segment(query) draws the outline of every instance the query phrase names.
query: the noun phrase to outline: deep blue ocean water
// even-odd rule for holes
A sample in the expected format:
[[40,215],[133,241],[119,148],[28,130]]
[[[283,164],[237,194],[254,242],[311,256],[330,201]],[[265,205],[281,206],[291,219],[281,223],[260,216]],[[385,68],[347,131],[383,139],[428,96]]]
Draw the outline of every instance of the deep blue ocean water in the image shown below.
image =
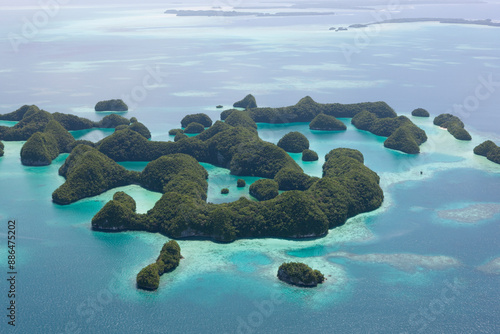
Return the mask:
[[[104,233],[90,230],[90,220],[118,189],[64,207],[51,203],[51,194],[65,180],[56,173],[68,154],[61,155],[48,167],[22,167],[19,156],[23,142],[5,142],[5,156],[0,158],[0,234],[4,240],[0,248],[0,308],[6,314],[7,220],[17,221],[17,327],[11,328],[0,312],[0,332],[30,333],[304,333],[500,333],[499,268],[486,271],[483,266],[500,256],[500,209],[469,223],[439,218],[442,210],[472,208],[478,204],[500,204],[500,167],[472,153],[473,147],[488,138],[500,143],[499,117],[500,87],[491,87],[491,94],[461,114],[452,106],[474,101],[475,89],[485,80],[500,81],[500,32],[499,28],[435,24],[387,25],[360,44],[358,31],[329,32],[329,26],[367,21],[369,13],[352,12],[333,17],[270,18],[177,18],[161,14],[165,8],[93,7],[83,8],[65,7],[16,52],[11,47],[8,33],[21,33],[23,17],[29,20],[39,8],[1,11],[0,30],[4,47],[0,53],[1,67],[0,113],[12,111],[24,104],[35,104],[51,112],[69,112],[96,120],[104,117],[92,110],[97,100],[123,97],[133,108],[123,116],[136,117],[152,130],[153,140],[173,140],[167,130],[179,127],[183,115],[204,111],[216,120],[220,111],[214,107],[220,103],[226,107],[252,92],[260,106],[290,106],[308,94],[319,102],[355,102],[384,100],[400,114],[409,115],[414,108],[425,107],[433,116],[451,110],[461,117],[474,138],[470,143],[459,142],[432,124],[432,119],[411,119],[428,133],[429,140],[416,157],[385,149],[382,138],[354,128],[346,118],[347,132],[312,132],[305,123],[278,125],[258,124],[260,137],[275,144],[286,132],[299,131],[306,135],[321,160],[304,164],[298,154],[290,154],[309,175],[320,176],[325,154],[335,147],[357,148],[364,154],[366,164],[380,175],[385,195],[384,205],[376,211],[353,218],[324,238],[304,241],[266,239],[242,240],[226,245],[205,241],[179,241],[184,258],[177,270],[162,277],[158,292],[146,292],[135,289],[135,274],[156,258],[167,237],[142,232]],[[275,279],[277,268],[283,261],[301,261],[321,270],[329,279],[317,289],[301,289],[288,286]],[[237,178],[224,169],[202,163],[209,173],[208,201],[215,203],[227,202],[248,195],[248,187],[257,178],[245,177],[247,187],[236,189]],[[148,211],[162,195],[134,186],[119,188],[136,198],[139,213]],[[112,130],[73,131],[74,137],[96,141],[110,134]],[[157,82],[144,86],[144,78],[152,72],[161,74]],[[132,170],[142,170],[146,163],[128,162],[120,164]],[[347,58],[340,45],[355,47],[360,51]],[[466,14],[466,7],[453,8],[453,15]],[[223,187],[231,189],[228,195],[219,194]],[[438,5],[435,16],[444,12]],[[130,97],[141,90],[147,94]]]

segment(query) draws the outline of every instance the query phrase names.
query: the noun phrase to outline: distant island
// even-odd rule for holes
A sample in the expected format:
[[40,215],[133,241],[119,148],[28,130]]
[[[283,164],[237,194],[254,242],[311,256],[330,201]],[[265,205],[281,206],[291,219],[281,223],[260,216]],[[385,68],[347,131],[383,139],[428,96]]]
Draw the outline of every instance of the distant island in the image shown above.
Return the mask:
[[113,100],[99,101],[95,106],[95,111],[101,112],[102,111],[119,111],[121,112],[128,111],[128,107],[123,100],[119,99],[111,99]]
[[252,108],[256,108],[257,106],[256,100],[254,96],[250,94],[249,93],[246,97],[241,100],[234,103],[233,106],[235,108],[241,108],[245,109]]
[[422,108],[416,108],[418,109],[414,109],[411,114],[416,117],[430,117],[430,115],[428,111]]
[[235,11],[213,10],[177,10],[171,9],[164,12],[166,14],[174,14],[177,16],[205,16],[209,17],[218,16],[231,17],[246,16],[269,17],[311,16],[330,16],[336,14],[333,12],[281,12],[273,13],[253,12]]
[[301,287],[315,287],[319,284],[323,283],[325,279],[323,274],[319,270],[314,270],[307,265],[303,263],[297,262],[290,262],[288,263],[284,263],[279,267],[278,271],[277,276],[280,280],[285,282],[289,284]]
[[344,27],[340,27],[336,28],[334,27],[329,28],[330,31],[338,31],[336,32],[341,31],[347,31],[348,29]]
[[460,18],[400,18],[398,19],[392,19],[375,22],[364,24],[354,24],[348,27],[353,28],[364,28],[370,25],[378,24],[395,23],[404,23],[427,22],[437,22],[445,24],[462,24],[479,25],[496,27],[500,27],[500,22],[494,22],[490,19],[478,20],[471,20]]

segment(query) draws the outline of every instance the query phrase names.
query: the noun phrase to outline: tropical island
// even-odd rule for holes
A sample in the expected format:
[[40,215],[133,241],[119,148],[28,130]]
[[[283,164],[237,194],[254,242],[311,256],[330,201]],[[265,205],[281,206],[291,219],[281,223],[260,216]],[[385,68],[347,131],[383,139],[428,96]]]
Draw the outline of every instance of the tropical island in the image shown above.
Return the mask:
[[474,153],[477,155],[483,156],[487,158],[489,160],[495,163],[500,164],[500,147],[496,145],[493,141],[489,140],[487,140],[474,148]]
[[98,112],[107,111],[116,111],[123,112],[128,111],[128,107],[123,100],[119,99],[112,99],[110,100],[100,101],[96,104],[94,109]]
[[90,120],[73,115],[60,113],[50,113],[41,109],[34,105],[25,105],[8,114],[0,115],[0,120],[19,121],[13,127],[0,126],[0,139],[7,141],[26,141],[21,150],[21,161],[24,165],[31,166],[43,166],[51,164],[52,160],[62,153],[70,153],[75,146],[82,143],[93,147],[95,143],[84,141],[76,141],[69,131],[96,128],[113,128],[120,130],[127,128],[140,134],[147,139],[151,138],[151,133],[144,124],[138,122],[136,118],[127,119],[121,116],[115,114],[107,115],[97,123]]
[[277,144],[277,146],[283,149],[287,152],[294,153],[301,153],[305,150],[309,148],[310,143],[306,136],[299,132],[295,131],[296,132],[291,132],[286,134],[281,138]]
[[335,12],[279,12],[275,13],[253,12],[237,11],[211,10],[177,10],[171,9],[165,11],[165,14],[174,14],[177,16],[205,16],[209,17],[214,16],[223,16],[228,17],[247,16],[270,17],[281,16],[314,16],[319,15],[323,16],[328,15],[335,15]]
[[[327,104],[316,103],[310,96],[306,96],[292,106],[275,108],[265,107],[261,107],[251,108],[246,111],[250,117],[256,122],[261,123],[279,124],[301,122],[311,122],[315,117],[321,113],[339,118],[352,118],[357,114],[365,110],[374,113],[379,117],[395,117],[396,115],[393,109],[384,102],[366,102],[350,104],[331,103]],[[225,120],[235,109],[231,109],[221,112],[221,120]]]
[[385,20],[364,24],[356,24],[349,26],[352,28],[362,28],[367,27],[374,24],[401,23],[429,22],[438,22],[444,24],[457,24],[480,25],[485,26],[500,27],[500,23],[494,22],[490,19],[476,20],[472,20],[460,18],[400,18],[396,19],[391,19]]
[[136,281],[137,288],[145,290],[156,290],[159,285],[160,277],[165,273],[171,272],[177,268],[182,257],[180,247],[175,240],[170,240],[164,244],[156,261],[156,262],[149,265],[144,268],[137,274]]
[[365,110],[357,114],[352,118],[351,123],[357,128],[361,130],[365,130],[379,136],[387,137],[383,145],[388,148],[401,151],[410,154],[418,154],[420,150],[419,146],[423,143],[427,141],[427,136],[425,132],[414,124],[410,119],[405,116],[397,116],[395,113],[388,117],[381,117],[374,113]]
[[[256,125],[247,112],[239,110],[228,117],[226,122],[218,121],[197,136],[182,138],[174,142],[161,142],[151,141],[128,127],[118,128],[113,134],[96,143],[78,142],[58,172],[67,180],[53,194],[53,202],[64,205],[121,186],[135,184],[164,195],[147,214],[138,214],[130,207],[115,200],[108,202],[92,219],[93,230],[110,231],[139,230],[161,233],[172,238],[205,237],[213,240],[227,242],[246,237],[277,237],[298,238],[323,236],[328,233],[328,229],[341,225],[350,217],[378,208],[384,199],[378,175],[363,165],[363,155],[354,149],[334,149],[326,157],[322,178],[309,177],[285,151],[276,145],[261,140],[256,130]],[[261,200],[257,202],[243,198],[231,203],[217,204],[207,203],[208,173],[198,162],[205,162],[229,169],[233,175],[264,177],[271,180],[256,182],[250,191]],[[117,164],[117,161],[151,161],[142,172],[130,171]],[[278,190],[285,191],[279,195]]]
[[[357,150],[337,149],[332,151],[323,167],[324,175],[321,179],[310,177],[302,172],[292,159],[284,152],[263,167],[259,162],[265,157],[272,158],[267,152],[272,151],[279,153],[279,148],[268,143],[262,150],[252,145],[246,146],[241,157],[237,152],[230,165],[242,166],[246,169],[236,168],[237,173],[250,174],[251,170],[262,175],[280,169],[275,175],[277,180],[260,180],[252,184],[252,189],[263,183],[272,183],[270,192],[264,187],[258,191],[263,194],[271,194],[257,202],[242,198],[232,203],[216,204],[206,203],[208,185],[206,181],[207,173],[192,156],[180,153],[163,156],[147,165],[142,173],[125,170],[97,150],[84,145],[75,148],[68,160],[72,167],[65,173],[66,163],[62,168],[67,181],[53,193],[53,200],[57,203],[69,203],[83,196],[90,196],[89,190],[96,194],[116,186],[135,183],[154,191],[163,192],[162,198],[145,214],[138,214],[127,208],[115,209],[116,205],[106,204],[91,221],[93,230],[108,231],[141,230],[161,233],[172,238],[205,237],[213,240],[227,242],[246,237],[280,237],[295,238],[318,237],[327,234],[329,229],[343,224],[349,217],[378,208],[384,199],[377,174],[367,168],[362,162],[362,155]],[[93,168],[103,168],[100,173],[109,176],[100,178],[93,189],[81,183],[88,177],[85,171],[88,164],[99,159]],[[292,190],[277,194],[280,184],[285,188],[297,188],[305,190]],[[301,182],[296,182],[291,176],[301,176]],[[80,151],[85,152],[83,157],[79,157]],[[179,143],[185,142],[189,139],[182,139]],[[86,159],[85,154],[93,156]]]
[[204,131],[205,129],[205,127],[201,124],[196,122],[192,122],[184,129],[183,133],[186,134],[198,134]]
[[458,140],[469,141],[472,139],[470,135],[466,129],[464,123],[460,119],[460,118],[451,114],[441,114],[435,118],[433,122],[435,126],[436,125],[446,129],[451,134]]
[[4,145],[0,140],[0,157],[4,155]]
[[318,270],[314,270],[307,265],[303,263],[297,262],[291,262],[287,263],[284,263],[279,267],[277,275],[278,279],[287,283],[293,285],[301,287],[315,287],[319,284],[323,283],[325,279],[323,274]]
[[302,153],[302,161],[316,161],[319,159],[318,154],[314,151],[309,149],[305,149]]
[[430,115],[428,111],[422,108],[416,108],[418,109],[414,109],[411,114],[416,117],[430,117]]
[[264,201],[273,199],[279,195],[279,187],[278,183],[274,180],[268,179],[260,179],[253,183],[249,188],[249,193],[255,198],[260,201]]
[[254,96],[250,94],[249,94],[246,96],[241,100],[234,103],[233,106],[235,108],[240,108],[247,109],[256,108],[257,106],[256,100]]
[[61,153],[69,153],[72,148],[71,146],[75,141],[74,137],[58,122],[53,119],[47,123],[43,132],[36,132],[26,141],[21,150],[21,161],[23,165],[34,166],[41,166],[48,165]]
[[[181,126],[182,128],[186,128],[192,123],[196,123],[200,124],[204,127],[203,128],[207,127],[211,127],[213,123],[210,117],[207,115],[203,113],[200,113],[196,114],[190,114],[185,116],[181,121]],[[173,131],[177,131],[175,128]]]
[[[35,106],[24,106],[0,118],[19,121],[13,127],[0,127],[0,140],[27,139],[21,150],[21,163],[33,166],[47,165],[61,153],[70,153],[58,172],[66,181],[52,193],[53,203],[67,205],[121,186],[136,185],[161,194],[160,198],[147,213],[137,213],[135,200],[124,192],[118,192],[91,219],[92,230],[105,232],[140,231],[159,233],[171,239],[200,238],[227,243],[243,238],[284,238],[297,239],[323,237],[333,228],[343,225],[349,218],[379,208],[384,199],[378,174],[364,165],[364,155],[356,149],[335,148],[325,156],[321,177],[308,176],[287,152],[301,153],[303,161],[318,161],[318,154],[309,148],[309,140],[301,132],[289,132],[275,144],[263,141],[259,136],[256,122],[277,123],[309,122],[310,130],[345,131],[346,127],[337,117],[350,118],[356,129],[387,137],[383,146],[412,154],[419,152],[419,147],[427,138],[426,134],[405,116],[399,116],[384,102],[369,102],[353,104],[321,104],[308,97],[289,107],[259,108],[252,94],[234,104],[236,109],[224,110],[216,122],[203,112],[182,117],[180,128],[169,130],[175,141],[152,141],[149,129],[135,118],[128,119],[116,114],[107,115],[97,122],[67,114],[47,112]],[[207,202],[208,174],[201,162],[228,169],[231,175],[261,177],[247,188],[244,179],[237,179],[236,187],[248,189],[249,198],[243,197],[233,202],[217,204]],[[163,247],[156,261],[143,268],[136,276],[137,289],[156,290],[160,282],[160,276],[175,269],[182,257],[178,243],[170,239]],[[326,279],[321,273],[302,263],[282,263],[278,271],[278,278],[286,283],[302,287],[315,287]],[[75,140],[69,130],[114,127],[114,133],[97,142]],[[474,153],[484,156],[493,162],[500,163],[500,148],[490,140],[474,148]],[[464,129],[459,117],[444,114],[435,118],[433,123],[447,128],[452,134]],[[142,172],[126,169],[117,163],[125,161],[148,161]],[[418,108],[411,115],[425,117],[424,109]],[[229,194],[229,188],[221,188],[221,194]],[[3,147],[0,141],[0,156]]]
[[[323,130],[343,130],[346,126],[335,118],[352,118],[351,123],[360,130],[365,130],[380,136],[389,137],[384,143],[385,147],[411,154],[418,154],[420,150],[419,146],[427,140],[425,132],[414,124],[411,120],[404,116],[398,116],[394,110],[384,102],[368,102],[352,104],[342,104],[338,103],[328,104],[322,104],[315,102],[311,97],[306,96],[293,106],[274,108],[249,108],[244,111],[254,122],[277,124],[301,122],[311,122],[315,128],[319,127],[318,123],[327,115],[336,119],[327,118],[327,127]],[[221,112],[221,120],[225,120],[237,109],[231,109]]]
[[310,122],[309,127],[311,130],[330,131],[342,131],[347,129],[346,125],[342,122],[333,116],[320,113]]
[[[187,137],[183,129],[172,129],[169,134],[175,134],[175,140],[167,142],[149,140],[151,135],[148,129],[134,118],[128,119],[115,114],[107,115],[99,123],[66,114],[51,114],[34,106],[25,106],[5,116],[21,120],[14,126],[0,128],[0,135],[15,133],[28,138],[22,153],[23,163],[36,165],[45,164],[62,152],[70,153],[58,172],[66,181],[51,195],[55,204],[66,205],[87,197],[95,196],[117,187],[134,184],[163,195],[148,213],[135,213],[135,200],[122,194],[109,202],[92,218],[92,229],[102,231],[139,230],[162,234],[171,238],[203,237],[216,241],[227,242],[250,237],[307,238],[325,236],[331,228],[343,225],[348,218],[379,208],[384,198],[377,174],[365,166],[363,156],[359,151],[346,148],[336,148],[326,155],[321,178],[308,176],[281,146],[290,151],[302,152],[304,160],[313,161],[318,160],[317,153],[309,150],[307,138],[301,133],[287,134],[279,146],[259,139],[256,120],[280,123],[287,121],[311,121],[321,114],[336,117],[374,117],[377,126],[371,131],[391,134],[404,125],[411,127],[412,123],[399,116],[385,102],[371,102],[347,105],[315,103],[310,97],[305,97],[294,106],[278,108],[248,108],[244,110],[232,109],[221,112],[221,121],[214,122],[205,114],[192,114],[183,118],[180,125],[185,129],[195,122],[204,128],[198,135]],[[262,177],[250,186],[248,191],[257,201],[241,198],[235,202],[218,204],[207,203],[208,173],[198,162],[203,162],[228,169],[232,175]],[[67,128],[115,127],[114,133],[96,143],[72,138]],[[117,163],[124,161],[149,161],[142,172],[128,170]]]

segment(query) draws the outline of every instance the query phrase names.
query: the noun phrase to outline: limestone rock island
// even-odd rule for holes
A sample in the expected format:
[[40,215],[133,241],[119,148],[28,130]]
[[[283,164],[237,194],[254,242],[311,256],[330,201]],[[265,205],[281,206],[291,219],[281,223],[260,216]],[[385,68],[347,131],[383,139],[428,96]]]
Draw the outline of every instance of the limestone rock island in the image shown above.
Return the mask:
[[120,112],[128,111],[128,107],[123,100],[119,99],[110,99],[112,100],[99,101],[95,106],[95,111],[99,112],[106,111],[122,111]]
[[233,107],[238,108],[242,108],[247,109],[256,108],[257,106],[256,100],[254,96],[250,94],[249,93],[246,97],[239,101],[234,103],[233,106]]
[[470,141],[471,137],[467,130],[464,127],[464,123],[460,119],[460,118],[451,114],[441,114],[434,119],[433,123],[436,125],[447,129],[449,133],[453,135],[456,139],[466,141]]
[[334,131],[345,130],[347,129],[345,124],[333,116],[320,113],[313,119],[309,125],[310,130]]
[[416,117],[430,117],[430,115],[428,111],[422,108],[416,108],[418,109],[414,109],[411,114]]
[[495,163],[500,164],[500,147],[497,146],[493,141],[489,140],[487,140],[474,148],[474,152],[476,155],[480,155],[485,157],[489,160]]
[[297,262],[291,262],[287,263],[283,263],[279,268],[277,276],[280,280],[292,285],[295,285],[301,287],[315,287],[319,284],[323,283],[325,279],[323,274],[319,270],[314,270],[307,265],[303,263]]
[[305,149],[309,149],[309,142],[306,136],[299,132],[291,132],[283,136],[278,142],[277,146],[283,149],[287,152],[296,153],[302,153]]
[[176,269],[182,257],[180,247],[176,241],[171,240],[164,244],[156,262],[149,265],[142,269],[137,275],[136,280],[137,288],[145,290],[155,290],[159,287],[160,276]]

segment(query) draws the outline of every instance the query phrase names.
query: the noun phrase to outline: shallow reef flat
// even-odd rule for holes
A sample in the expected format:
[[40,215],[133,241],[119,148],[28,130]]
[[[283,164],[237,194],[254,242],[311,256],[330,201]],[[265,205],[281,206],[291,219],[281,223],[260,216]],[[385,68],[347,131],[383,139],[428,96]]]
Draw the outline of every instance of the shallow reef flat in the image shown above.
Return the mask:
[[431,270],[443,270],[455,268],[461,265],[460,261],[452,257],[442,255],[432,256],[413,254],[406,253],[386,254],[377,253],[367,254],[357,254],[345,252],[335,252],[328,254],[329,257],[346,258],[352,261],[376,264],[387,264],[400,270],[411,272],[417,271],[419,268],[423,268]]
[[500,257],[497,257],[483,265],[477,267],[477,269],[485,273],[490,274],[500,275]]
[[494,203],[481,203],[479,204],[474,204],[463,208],[457,209],[444,210],[438,211],[438,216],[443,219],[452,220],[461,223],[467,223],[472,224],[477,223],[481,221],[493,218],[496,215],[500,213],[500,204]]

